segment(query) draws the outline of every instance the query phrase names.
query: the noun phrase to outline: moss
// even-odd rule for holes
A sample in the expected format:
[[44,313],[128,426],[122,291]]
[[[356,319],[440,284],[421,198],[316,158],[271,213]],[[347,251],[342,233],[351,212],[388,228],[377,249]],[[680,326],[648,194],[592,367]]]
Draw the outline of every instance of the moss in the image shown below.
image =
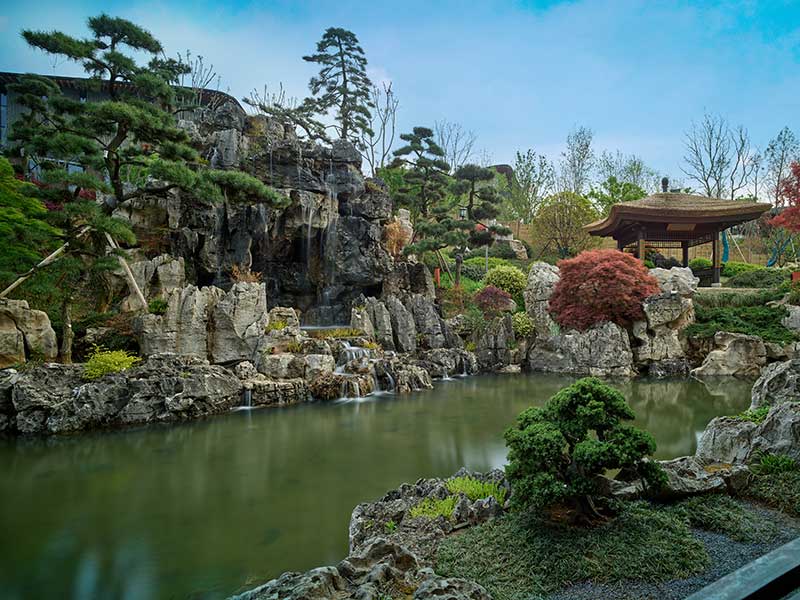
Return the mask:
[[710,560],[701,542],[695,539],[682,518],[640,502],[625,505],[619,517],[603,526],[583,528],[554,524],[529,513],[511,513],[442,540],[436,555],[436,571],[444,576],[472,579],[484,586],[495,599],[525,598],[554,592],[568,585],[582,581],[617,582],[632,580],[655,582],[687,577],[705,569]]

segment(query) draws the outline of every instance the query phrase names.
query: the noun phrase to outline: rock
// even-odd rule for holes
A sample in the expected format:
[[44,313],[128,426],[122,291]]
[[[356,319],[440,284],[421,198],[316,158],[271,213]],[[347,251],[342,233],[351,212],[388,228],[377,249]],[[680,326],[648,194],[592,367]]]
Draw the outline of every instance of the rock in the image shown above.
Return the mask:
[[363,331],[365,335],[371,338],[375,336],[375,331],[366,306],[366,304],[362,306],[353,306],[351,310],[350,327],[356,329]]
[[766,364],[766,350],[760,337],[736,333],[722,332],[717,332],[714,337],[714,349],[709,353],[700,367],[692,370],[692,375],[699,377],[705,376],[732,375],[740,377],[757,377],[760,373],[761,368]]
[[419,352],[416,364],[420,365],[434,377],[445,377],[457,375],[466,375],[478,372],[478,365],[477,360],[474,354],[465,350],[454,348],[440,348]]
[[412,314],[403,304],[398,297],[391,295],[385,299],[385,305],[389,313],[393,335],[395,349],[400,352],[414,352],[417,347],[417,332],[415,320]]
[[746,463],[757,457],[759,453],[774,454],[785,454],[800,461],[800,402],[785,402],[772,407],[765,420],[760,424],[731,417],[718,417],[712,420],[706,428],[699,441],[695,457],[704,464],[717,463]]
[[691,366],[686,358],[675,358],[673,359],[666,359],[650,363],[648,367],[647,373],[650,377],[657,378],[684,378],[689,376]]
[[345,598],[349,597],[343,594],[347,588],[346,582],[335,567],[320,567],[304,573],[288,572],[283,574],[278,578],[245,593],[235,596],[235,600],[334,600],[338,598]]
[[787,315],[783,318],[782,323],[785,327],[794,331],[800,331],[800,306],[796,306],[791,304],[785,304],[784,306],[787,311]]
[[528,255],[527,250],[524,244],[519,240],[514,239],[510,239],[508,242],[509,246],[515,255],[516,259],[524,261],[529,259]]
[[800,359],[794,359],[779,363],[774,363],[766,367],[752,388],[751,403],[750,409],[757,409],[763,406],[772,406],[789,401],[800,401]]
[[548,302],[559,279],[559,271],[557,267],[544,262],[536,262],[531,265],[528,276],[526,288],[523,293],[526,311],[533,322],[536,334],[548,336],[558,331],[558,327],[549,314]]
[[285,379],[304,378],[305,365],[303,361],[298,359],[294,354],[288,353],[279,353],[277,354],[263,354],[257,368],[259,372],[271,378],[281,380]]
[[604,377],[629,377],[634,376],[633,357],[627,332],[621,327],[613,323],[603,322],[583,332],[567,330],[560,335],[537,339],[535,344],[529,349],[527,356],[527,368],[532,371],[566,373]]
[[683,297],[690,298],[696,291],[700,281],[699,277],[695,277],[691,269],[687,267],[674,267],[667,269],[659,268],[650,269],[650,274],[658,280],[662,292],[669,293],[674,292]]
[[[632,333],[634,344],[632,348],[637,365],[656,375],[662,373],[683,373],[688,370],[688,364],[680,337],[681,331],[694,322],[694,311],[691,299],[682,296],[675,292],[665,292],[647,299],[642,303],[646,321],[635,322],[632,327]],[[658,367],[661,362],[665,363]]]
[[726,491],[727,487],[724,479],[718,473],[706,471],[701,463],[693,457],[686,456],[667,461],[659,461],[668,478],[667,486],[658,492],[658,497],[666,499],[676,499],[705,493]]
[[507,314],[493,320],[487,324],[485,331],[481,334],[476,343],[475,353],[480,369],[484,371],[498,371],[512,363],[512,349],[516,343],[511,317]]
[[0,368],[25,362],[26,356],[35,357],[47,361],[54,360],[58,354],[56,335],[45,312],[31,309],[26,301],[3,299],[0,303]]
[[425,569],[422,582],[414,593],[413,600],[491,600],[491,597],[483,587],[472,581],[456,578],[445,578],[435,574],[431,569]]
[[171,291],[167,296],[167,308],[164,315],[146,314],[136,317],[133,322],[133,328],[140,346],[141,353],[145,356],[168,353],[184,356],[193,356],[205,358],[208,354],[209,341],[208,329],[212,314],[216,305],[226,294],[220,289],[212,286],[201,288],[191,285]]
[[[132,273],[146,300],[165,297],[174,290],[182,288],[186,286],[185,265],[183,257],[176,258],[168,254],[163,254],[149,260],[136,261],[129,264]],[[122,311],[138,310],[140,302],[132,293],[122,302]]]
[[417,336],[417,345],[423,348],[433,349],[445,347],[445,336],[443,328],[444,324],[435,307],[431,301],[421,294],[413,294],[404,304],[413,317]]
[[19,433],[33,434],[62,433],[96,428],[117,427],[140,423],[183,420],[223,412],[239,404],[242,384],[233,374],[220,367],[209,365],[207,361],[191,357],[165,355],[152,357],[138,366],[88,382],[81,379],[83,367],[76,365],[45,364],[21,375],[11,391]]
[[366,312],[372,325],[375,338],[384,350],[395,350],[394,335],[392,326],[391,315],[389,311],[384,303],[374,298],[366,298]]
[[398,393],[405,393],[427,389],[432,389],[433,387],[430,375],[424,368],[414,365],[398,363],[394,365],[394,372],[395,388]]
[[299,329],[300,323],[297,313],[293,308],[285,307],[274,307],[269,311],[268,316],[269,323],[275,324],[280,323],[284,324],[284,327],[292,329]]
[[236,283],[214,306],[209,324],[208,349],[209,359],[216,364],[254,358],[260,340],[265,336],[265,329],[269,322],[267,311],[266,290],[264,283]]

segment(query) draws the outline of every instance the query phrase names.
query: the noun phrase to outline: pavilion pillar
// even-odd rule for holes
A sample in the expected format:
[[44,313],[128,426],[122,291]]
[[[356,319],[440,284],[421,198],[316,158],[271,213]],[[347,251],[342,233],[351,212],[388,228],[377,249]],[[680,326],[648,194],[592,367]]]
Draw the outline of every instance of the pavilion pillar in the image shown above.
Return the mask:
[[646,248],[645,231],[641,229],[638,233],[637,242],[637,258],[642,261],[644,261],[646,257]]
[[712,264],[713,270],[712,287],[720,287],[721,259],[720,237],[718,231],[714,235],[712,243]]
[[682,257],[682,261],[683,267],[689,267],[689,248],[688,241],[681,241]]
[[619,251],[623,251],[625,246],[623,241],[621,240],[623,239],[618,239],[616,240],[617,244],[617,248]]

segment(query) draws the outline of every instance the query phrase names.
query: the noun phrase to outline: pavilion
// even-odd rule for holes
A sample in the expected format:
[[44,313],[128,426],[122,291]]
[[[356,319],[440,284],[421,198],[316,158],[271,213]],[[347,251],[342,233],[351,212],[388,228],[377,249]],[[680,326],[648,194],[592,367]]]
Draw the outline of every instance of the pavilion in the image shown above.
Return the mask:
[[771,208],[771,204],[725,200],[689,194],[663,191],[642,199],[613,205],[607,217],[583,227],[590,235],[615,238],[619,250],[631,249],[638,258],[644,260],[646,246],[663,249],[682,248],[682,264],[688,267],[690,247],[708,243],[712,243],[713,285],[719,285],[721,265],[720,232],[733,226],[757,219]]

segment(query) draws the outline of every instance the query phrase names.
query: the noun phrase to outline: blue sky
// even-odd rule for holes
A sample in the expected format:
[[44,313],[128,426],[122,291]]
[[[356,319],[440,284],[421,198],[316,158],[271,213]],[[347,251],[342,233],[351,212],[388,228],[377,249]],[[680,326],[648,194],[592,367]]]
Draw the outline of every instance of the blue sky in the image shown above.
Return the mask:
[[80,74],[79,67],[69,63],[54,65],[51,58],[27,48],[17,33],[22,28],[56,29],[82,35],[86,17],[103,11],[130,19],[151,30],[171,54],[188,48],[206,57],[223,76],[222,86],[241,98],[256,86],[284,84],[290,95],[303,96],[314,67],[302,61],[326,27],[339,26],[354,30],[366,51],[372,78],[391,80],[401,103],[399,118],[402,130],[444,118],[461,123],[478,134],[478,146],[487,150],[496,162],[511,162],[515,150],[530,147],[556,158],[570,129],[582,125],[593,129],[597,148],[637,154],[658,171],[678,177],[683,148],[683,132],[707,110],[747,127],[755,144],[761,148],[786,124],[800,134],[800,0],[704,2],[670,2],[623,0],[511,2],[400,1],[260,2],[152,2],[139,0],[55,2],[39,0],[33,5],[14,1],[0,8],[0,70]]

